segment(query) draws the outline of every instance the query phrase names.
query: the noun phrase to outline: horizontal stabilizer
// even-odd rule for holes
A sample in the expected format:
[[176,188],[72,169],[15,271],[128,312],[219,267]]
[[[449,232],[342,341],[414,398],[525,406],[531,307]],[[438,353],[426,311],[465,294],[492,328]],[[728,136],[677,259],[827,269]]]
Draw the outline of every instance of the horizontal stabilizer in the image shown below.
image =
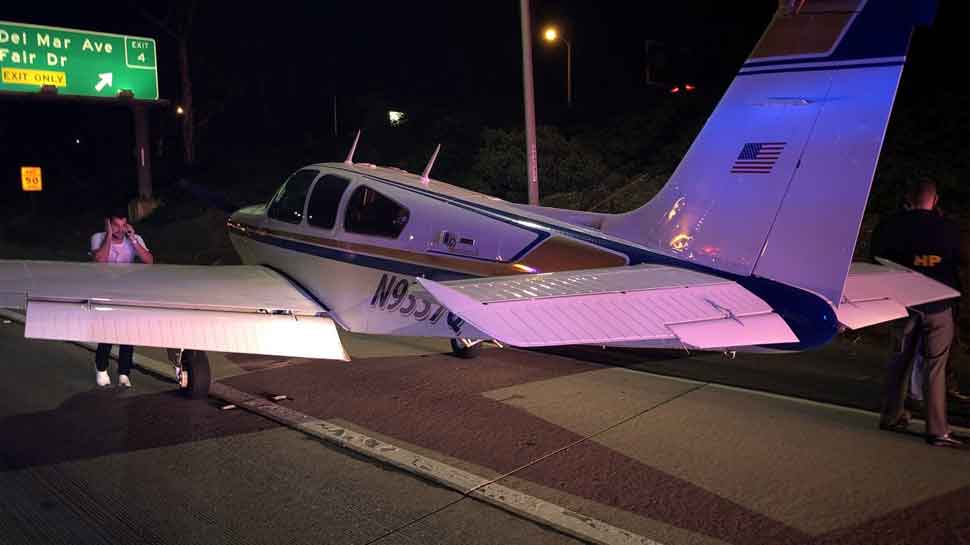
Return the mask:
[[765,302],[738,284],[716,277],[673,267],[642,265],[638,266],[509,277],[452,281],[441,283],[419,278],[419,282],[443,305],[475,327],[501,342],[520,347],[533,347],[578,344],[604,344],[650,341],[667,346],[673,341],[687,347],[707,349],[794,342],[798,340],[781,317]]
[[840,305],[836,313],[840,324],[850,329],[859,329],[873,325],[906,317],[908,313],[906,307],[889,298],[854,302],[846,300]]
[[858,262],[852,263],[846,282],[841,302],[836,312],[839,322],[850,329],[857,329],[905,317],[907,316],[907,307],[959,297],[959,292],[924,275],[886,260],[878,259],[880,265]]

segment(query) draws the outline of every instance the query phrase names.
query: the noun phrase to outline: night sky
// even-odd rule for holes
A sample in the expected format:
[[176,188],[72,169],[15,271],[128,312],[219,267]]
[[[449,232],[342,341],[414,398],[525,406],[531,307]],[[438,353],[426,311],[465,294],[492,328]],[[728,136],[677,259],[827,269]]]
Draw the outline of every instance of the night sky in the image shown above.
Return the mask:
[[[231,2],[198,2],[189,38],[197,117],[209,119],[200,137],[202,161],[232,152],[249,157],[267,150],[312,148],[313,161],[335,160],[355,129],[372,123],[392,107],[420,120],[455,115],[474,128],[522,126],[521,55],[518,2],[514,0],[482,2],[303,2],[279,0],[256,7]],[[600,123],[644,109],[645,40],[662,41],[668,65],[661,75],[672,83],[691,82],[708,94],[711,108],[757,40],[775,10],[776,1],[715,2],[694,0],[631,3],[533,0],[534,54],[538,122],[563,126]],[[32,103],[0,100],[0,137],[6,142],[0,160],[5,187],[18,182],[17,166],[25,161],[48,161],[53,154],[70,164],[71,175],[103,184],[121,183],[132,162],[130,116],[124,108]],[[100,2],[92,3],[64,2],[56,7],[24,2],[5,2],[0,11],[3,20],[153,37],[157,40],[161,97],[175,104],[180,100],[175,40],[145,16],[143,11],[177,29],[191,2]],[[949,107],[966,110],[969,42],[967,2],[943,0],[935,27],[917,33],[899,100],[919,100],[935,104],[942,116]],[[177,152],[177,121],[171,109],[157,109],[152,116],[154,135],[161,146],[157,176],[166,177]],[[574,109],[565,111],[565,49],[539,40],[539,29],[547,22],[559,23],[574,48]],[[331,139],[334,96],[337,101],[339,136]],[[388,162],[398,158],[386,154],[377,158]]]
[[[191,37],[199,94],[221,91],[240,100],[288,96],[317,100],[333,94],[353,96],[380,94],[392,101],[450,104],[464,104],[470,99],[497,103],[480,105],[487,110],[509,109],[521,101],[521,55],[518,1],[510,0],[476,3],[448,2],[300,2],[280,0],[260,10],[226,2],[198,2]],[[673,2],[603,3],[533,0],[534,26],[548,21],[560,24],[574,46],[575,95],[584,102],[601,101],[616,93],[626,93],[643,82],[644,40],[660,40],[678,49],[694,49],[694,54],[683,57],[694,62],[698,78],[707,70],[717,77],[732,73],[771,17],[776,2],[763,0],[738,3],[687,1]],[[10,3],[0,9],[1,19],[154,37],[158,41],[162,98],[177,97],[176,47],[171,37],[140,14],[142,10],[170,23],[187,11],[188,2],[108,2],[67,4],[55,10],[39,10],[27,3]],[[536,76],[540,105],[564,100],[565,50],[536,41],[535,48]]]

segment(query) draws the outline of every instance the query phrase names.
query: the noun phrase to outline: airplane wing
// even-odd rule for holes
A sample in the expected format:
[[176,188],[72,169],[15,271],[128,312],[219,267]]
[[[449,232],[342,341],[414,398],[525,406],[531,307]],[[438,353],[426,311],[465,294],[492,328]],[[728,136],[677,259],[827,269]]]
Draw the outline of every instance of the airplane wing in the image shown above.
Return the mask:
[[500,342],[522,347],[580,344],[613,344],[637,342],[642,346],[670,347],[672,343],[702,349],[794,342],[799,341],[783,319],[765,302],[737,283],[714,276],[669,266],[640,265],[590,270],[440,282],[419,278],[420,284],[442,304],[473,326]]
[[859,262],[852,263],[845,285],[841,302],[836,312],[839,322],[849,329],[857,329],[905,317],[909,314],[905,308],[926,303],[959,297],[959,292],[922,274],[889,261],[877,258],[878,264]]
[[26,311],[25,336],[29,338],[78,341],[301,357],[348,360],[333,322],[324,306],[279,273],[262,266],[199,266],[116,264],[0,260],[0,308]]

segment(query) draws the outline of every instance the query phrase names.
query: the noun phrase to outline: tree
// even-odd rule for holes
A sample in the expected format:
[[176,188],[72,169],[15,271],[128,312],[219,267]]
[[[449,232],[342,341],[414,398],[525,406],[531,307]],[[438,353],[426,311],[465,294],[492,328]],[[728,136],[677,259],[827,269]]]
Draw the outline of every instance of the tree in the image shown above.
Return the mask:
[[[603,184],[609,173],[599,153],[575,139],[567,139],[558,129],[547,126],[540,126],[537,131],[537,140],[540,194],[548,198],[556,194],[585,191]],[[482,133],[482,144],[475,158],[470,183],[477,190],[513,201],[525,202],[527,196],[526,165],[524,135],[521,130],[486,129]]]
[[185,4],[181,3],[174,3],[164,20],[157,17],[142,6],[135,7],[141,15],[175,40],[177,44],[181,94],[183,149],[183,158],[186,165],[191,167],[195,162],[195,131],[196,127],[193,92],[189,59],[189,38],[191,34],[195,17],[197,2],[193,0]]
[[[146,19],[175,41],[177,50],[180,90],[179,105],[182,109],[181,120],[183,159],[185,166],[190,167],[197,163],[198,158],[199,132],[216,116],[222,113],[233,100],[238,97],[241,82],[244,78],[238,67],[228,66],[224,59],[205,59],[210,62],[200,61],[198,51],[193,54],[190,47],[193,34],[197,29],[198,0],[189,0],[185,2],[174,2],[170,4],[167,14],[162,18],[157,16],[144,7],[133,3],[132,6]],[[208,81],[221,81],[219,88],[226,90],[225,94],[215,95],[211,93],[212,85],[209,86],[211,97],[203,107],[199,107],[193,83],[192,72],[193,59],[197,64],[207,64]],[[222,68],[222,73],[217,72],[217,66]],[[199,50],[211,51],[211,47]]]

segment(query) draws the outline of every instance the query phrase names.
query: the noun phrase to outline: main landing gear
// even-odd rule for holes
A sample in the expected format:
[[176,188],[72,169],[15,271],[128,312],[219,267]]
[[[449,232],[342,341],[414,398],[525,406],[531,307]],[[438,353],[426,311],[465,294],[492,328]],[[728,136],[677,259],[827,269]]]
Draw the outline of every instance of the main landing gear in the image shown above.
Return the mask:
[[466,359],[471,359],[476,357],[479,353],[481,349],[481,346],[484,341],[461,338],[454,338],[450,340],[453,355],[459,358]]
[[211,373],[209,361],[204,351],[178,349],[168,351],[176,370],[176,379],[179,385],[180,392],[185,396],[191,399],[205,399],[208,395],[211,383]]

